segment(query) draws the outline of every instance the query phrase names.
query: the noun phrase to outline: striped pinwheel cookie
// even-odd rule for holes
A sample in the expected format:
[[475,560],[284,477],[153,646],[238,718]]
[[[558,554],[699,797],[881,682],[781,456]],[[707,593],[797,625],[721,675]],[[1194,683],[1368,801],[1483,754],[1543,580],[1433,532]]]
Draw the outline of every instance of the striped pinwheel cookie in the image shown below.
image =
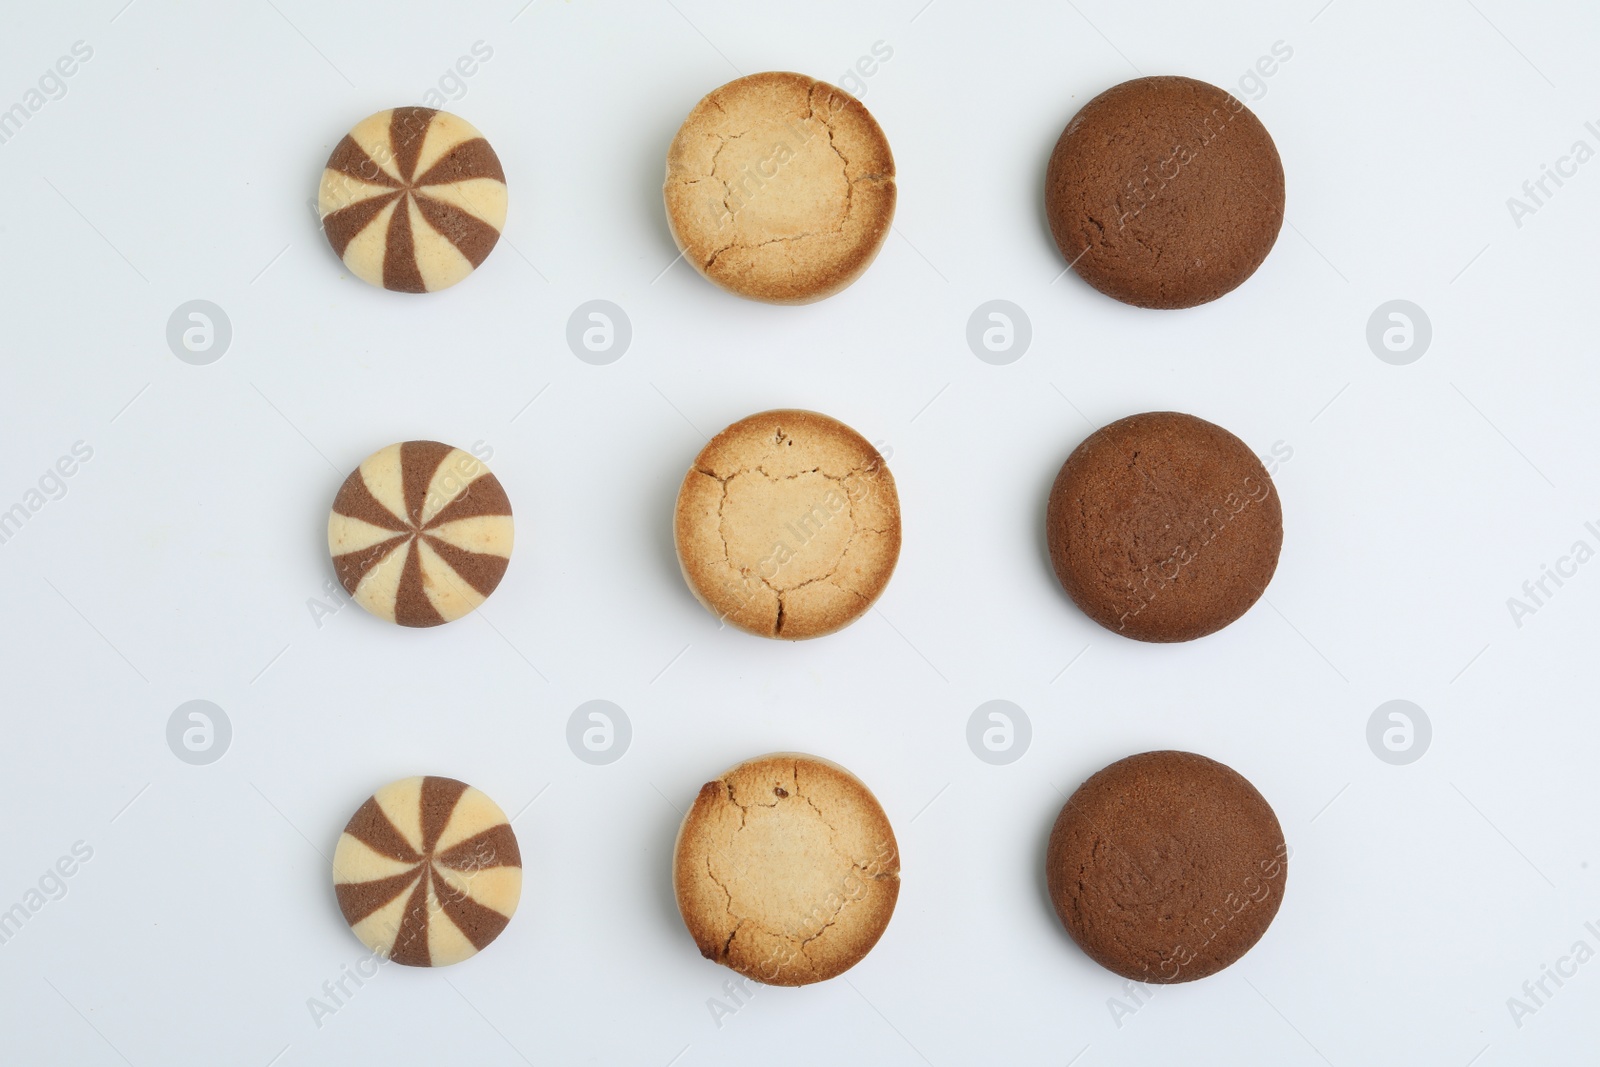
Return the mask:
[[405,778],[378,789],[352,816],[337,844],[333,862],[335,890],[341,911],[357,937],[371,949],[397,963],[412,966],[445,966],[463,961],[484,948],[501,933],[518,907],[522,882],[522,863],[515,835],[503,811],[484,793],[452,778],[430,776]]
[[358,124],[336,146],[325,167],[319,192],[319,209],[325,234],[335,252],[360,279],[390,290],[415,293],[438,291],[460,282],[485,260],[499,239],[508,212],[504,172],[494,150],[474,126],[449,113],[421,107],[403,107],[377,113]]
[[328,525],[329,549],[339,581],[356,602],[372,614],[404,626],[427,627],[453,621],[475,610],[497,587],[506,570],[513,545],[513,521],[507,493],[481,460],[457,448],[431,441],[413,441],[389,446],[371,455],[345,480],[334,501]]

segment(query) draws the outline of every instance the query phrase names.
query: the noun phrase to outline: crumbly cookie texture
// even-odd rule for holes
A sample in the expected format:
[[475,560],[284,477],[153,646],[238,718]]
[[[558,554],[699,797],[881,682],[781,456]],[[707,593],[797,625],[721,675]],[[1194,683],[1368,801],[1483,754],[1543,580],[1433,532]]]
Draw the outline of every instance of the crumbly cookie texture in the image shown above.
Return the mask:
[[476,609],[497,587],[509,564],[515,534],[510,503],[499,482],[481,460],[461,450],[433,441],[411,441],[387,447],[371,455],[348,477],[335,498],[328,524],[328,543],[336,575],[347,592],[367,611],[385,620],[409,627],[428,627],[453,621]]
[[710,93],[691,111],[668,150],[664,196],[669,226],[686,259],[709,280],[740,296],[780,304],[811,303],[844,289],[866,270],[888,236],[896,199],[894,161],[882,129],[858,100],[836,87],[797,73],[771,72],[743,77]]
[[1047,166],[1045,200],[1051,232],[1064,258],[1088,284],[1119,301],[1147,308],[1186,308],[1214,300],[1244,283],[1262,263],[1275,243],[1284,217],[1285,181],[1281,160],[1268,130],[1242,102],[1220,88],[1181,76],[1142,77],[1113,87],[1088,102],[1063,130]]
[[1080,444],[1062,465],[1050,494],[1046,518],[1049,553],[1057,577],[1072,600],[1094,621],[1123,636],[1150,642],[1188,641],[1215,632],[1237,620],[1261,597],[1275,572],[1283,537],[1281,503],[1269,474],[1247,445],[1226,429],[1191,415],[1172,411],[1132,415],[1103,427]]
[[878,451],[855,431],[828,416],[801,410],[774,410],[750,416],[720,432],[699,454],[680,488],[673,525],[678,558],[689,588],[708,610],[743,630],[768,638],[802,639],[834,632],[861,616],[884,590],[898,559],[901,540],[900,508],[894,480]]
[[496,244],[507,220],[507,191],[504,173],[496,153],[475,127],[453,114],[422,107],[403,107],[377,113],[359,123],[336,146],[325,167],[319,193],[319,210],[327,241],[352,273],[375,286],[408,293],[432,292],[457,284],[483,263]]
[[357,810],[340,837],[333,860],[335,890],[342,913],[360,941],[397,963],[413,966],[446,966],[470,958],[500,935],[517,908],[522,884],[522,861],[516,838],[502,810],[487,795],[455,779],[431,776],[402,779],[380,789]]
[[1283,901],[1289,853],[1279,822],[1267,801],[1246,778],[1219,762],[1188,752],[1158,751],[1127,757],[1095,773],[1066,801],[1051,832],[1046,859],[1047,888],[1058,916],[1070,935],[1092,959],[1117,974],[1145,983],[1177,983],[1203,978],[1233,964],[1261,939]]
[[886,815],[867,787],[842,767],[810,755],[778,753],[743,762],[702,787],[680,830],[674,852],[674,885],[680,912],[702,955],[756,981],[774,985],[804,985],[838,976],[864,958],[885,931],[898,897],[900,870],[897,845]]

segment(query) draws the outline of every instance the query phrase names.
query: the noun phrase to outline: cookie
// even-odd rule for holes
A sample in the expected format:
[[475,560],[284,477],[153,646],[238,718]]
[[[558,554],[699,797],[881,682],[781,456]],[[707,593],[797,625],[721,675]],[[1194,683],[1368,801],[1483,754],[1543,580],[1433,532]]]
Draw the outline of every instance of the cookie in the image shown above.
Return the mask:
[[1212,975],[1240,959],[1265,933],[1283,901],[1289,852],[1274,811],[1250,782],[1224,764],[1188,752],[1158,751],[1127,757],[1092,775],[1064,804],[1051,832],[1046,857],[1047,889],[1059,919],[1075,942],[1096,962],[1119,975],[1146,983],[1182,983]]
[[1089,285],[1124,303],[1150,308],[1186,308],[1212,301],[1238,287],[1256,271],[1273,247],[1284,218],[1285,184],[1279,153],[1264,126],[1243,103],[1222,89],[1186,77],[1144,77],[1115,86],[1094,98],[1077,113],[1060,136],[1047,166],[1045,202],[1052,235],[1068,263]]
[[800,986],[836,977],[858,963],[877,943],[892,916],[899,889],[899,857],[893,831],[881,806],[862,782],[837,764],[800,753],[776,753],[742,762],[703,786],[681,825],[674,848],[673,877],[679,912],[702,955],[751,979],[771,985]]
[[418,293],[436,291],[457,284],[483,263],[498,241],[505,224],[507,208],[506,180],[497,155],[476,128],[457,116],[425,107],[406,107],[380,112],[360,122],[337,144],[326,165],[317,199],[324,232],[334,251],[354,275],[371,284],[399,292]]
[[867,269],[889,234],[896,200],[894,163],[886,138],[874,118],[853,96],[833,86],[797,73],[769,72],[742,77],[708,94],[689,114],[668,150],[664,197],[669,227],[686,260],[712,282],[740,296],[778,304],[802,304],[822,299],[847,287]]
[[515,836],[502,810],[483,793],[455,779],[431,776],[402,779],[381,788],[356,811],[339,839],[333,861],[335,890],[341,912],[359,939],[376,953],[407,966],[447,966],[472,957],[500,935],[519,905],[523,865]]
[[1094,621],[1123,636],[1150,642],[1188,641],[1217,631],[1243,615],[1263,594],[1274,573],[1282,541],[1282,515],[1278,494],[1264,466],[1243,442],[1222,428],[1186,413],[1158,412],[1130,416],[1099,429],[1076,448],[1061,468],[1049,496],[1046,521],[1050,559],[1066,594]]
[[897,562],[901,541],[899,504],[894,481],[878,451],[854,430],[827,416],[808,411],[774,410],[750,416],[721,431],[698,455],[679,490],[674,519],[675,546],[682,571],[693,594],[708,610],[742,630],[765,637],[793,639],[816,637],[840,629],[862,615],[884,590]]
[[514,531],[509,501],[499,482],[479,459],[461,450],[433,441],[413,441],[389,446],[368,457],[344,482],[334,501],[328,524],[328,544],[337,578],[354,600],[373,615],[404,626],[425,627],[450,622],[475,610],[496,589],[508,566]]

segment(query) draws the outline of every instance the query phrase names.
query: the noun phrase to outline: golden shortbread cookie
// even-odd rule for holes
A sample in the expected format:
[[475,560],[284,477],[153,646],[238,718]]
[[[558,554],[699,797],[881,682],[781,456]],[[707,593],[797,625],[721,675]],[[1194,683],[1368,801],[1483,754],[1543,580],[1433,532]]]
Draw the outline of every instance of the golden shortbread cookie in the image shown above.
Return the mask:
[[879,452],[855,431],[828,416],[800,410],[774,410],[750,416],[721,431],[698,455],[679,490],[674,523],[675,544],[682,571],[692,592],[710,611],[743,630],[765,637],[800,639],[824,635],[844,627],[865,612],[883,591],[897,562],[901,539],[900,510],[894,481]]
[[779,752],[742,762],[702,787],[678,834],[673,859],[674,888],[680,912],[702,955],[758,982],[795,987],[836,977],[860,961],[875,946],[891,918],[899,891],[900,865],[895,837],[886,815],[868,788],[842,767],[814,756]]
[[796,73],[770,72],[742,77],[708,94],[692,110],[669,147],[664,196],[670,230],[688,262],[714,283],[738,295],[771,303],[800,304],[819,300],[847,287],[867,269],[888,235],[896,201],[894,162],[882,129],[858,100],[832,85]]

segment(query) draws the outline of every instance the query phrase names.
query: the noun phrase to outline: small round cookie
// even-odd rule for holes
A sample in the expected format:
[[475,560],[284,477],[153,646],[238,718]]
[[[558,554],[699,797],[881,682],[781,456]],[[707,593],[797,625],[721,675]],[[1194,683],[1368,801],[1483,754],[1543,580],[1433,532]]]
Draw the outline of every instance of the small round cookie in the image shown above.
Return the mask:
[[1279,909],[1284,893],[1289,852],[1274,811],[1250,782],[1224,764],[1188,752],[1158,751],[1127,757],[1092,775],[1064,804],[1051,832],[1046,857],[1047,890],[1062,924],[1088,956],[1116,974],[1145,983],[1178,983],[1204,978],[1236,962],[1262,937]]
[[837,764],[801,753],[776,753],[742,762],[701,788],[677,835],[672,863],[675,894],[682,918],[704,957],[765,985],[801,986],[835,977],[858,963],[877,943],[891,918],[899,890],[900,862],[893,830],[876,798],[861,781]]
[[482,792],[450,777],[403,778],[380,789],[355,812],[338,841],[333,861],[334,885],[340,909],[357,937],[374,952],[407,966],[447,966],[473,956],[500,935],[518,906],[522,882],[522,863],[516,837],[502,810]]
[[854,430],[827,416],[800,410],[773,410],[750,416],[721,431],[698,455],[680,488],[675,509],[674,538],[682,573],[697,599],[721,619],[758,636],[796,640],[835,632],[863,614],[884,590],[897,562],[901,542],[900,511],[894,480],[878,451]]
[[1047,166],[1045,201],[1051,232],[1065,259],[1087,283],[1116,300],[1146,308],[1187,308],[1214,300],[1239,286],[1260,266],[1273,246],[1284,218],[1285,188],[1282,164],[1271,136],[1254,114],[1232,95],[1209,84],[1184,77],[1162,76],[1135,79],[1107,90],[1084,105],[1061,134]]
[[333,249],[352,273],[373,285],[408,293],[432,292],[457,284],[481,264],[497,242],[506,220],[507,200],[505,177],[497,155],[476,128],[457,116],[425,107],[403,107],[377,113],[360,122],[337,144],[324,169],[318,202],[324,233]]
[[389,446],[368,457],[344,482],[334,501],[328,524],[329,549],[338,579],[354,600],[373,615],[404,626],[425,627],[451,622],[475,610],[497,587],[509,564],[514,532],[509,500],[497,479],[479,459],[461,450],[433,441],[413,441]]
[[1049,552],[1055,573],[1068,595],[1092,620],[1124,636],[1153,643],[1187,641],[1215,632],[1242,616],[1264,592],[1275,571],[1282,541],[1281,505],[1275,488],[1260,460],[1233,433],[1193,416],[1172,411],[1133,415],[1101,428],[1080,444],[1062,465],[1049,496],[1046,519]]
[[686,260],[712,282],[740,296],[778,304],[801,304],[819,300],[847,287],[867,269],[888,235],[896,201],[894,161],[882,129],[860,102],[841,89],[797,73],[769,72],[742,77],[710,93],[693,108],[668,149],[664,196],[669,227]]

